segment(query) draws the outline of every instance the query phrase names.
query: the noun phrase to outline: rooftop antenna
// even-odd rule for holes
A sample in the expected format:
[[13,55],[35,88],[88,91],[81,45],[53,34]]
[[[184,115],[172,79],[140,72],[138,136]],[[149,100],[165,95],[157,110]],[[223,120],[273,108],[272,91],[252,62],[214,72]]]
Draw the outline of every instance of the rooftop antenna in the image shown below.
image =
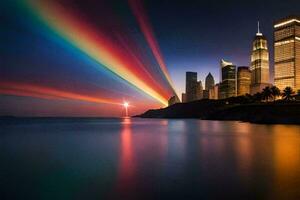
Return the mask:
[[258,31],[256,35],[258,36],[262,36],[262,33],[260,31],[260,25],[259,20],[257,24],[258,28]]

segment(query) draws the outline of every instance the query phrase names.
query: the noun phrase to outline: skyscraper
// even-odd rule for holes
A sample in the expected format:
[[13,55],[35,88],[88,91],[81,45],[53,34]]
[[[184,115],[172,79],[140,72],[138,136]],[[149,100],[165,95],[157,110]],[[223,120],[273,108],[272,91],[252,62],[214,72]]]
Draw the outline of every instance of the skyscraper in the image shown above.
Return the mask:
[[250,94],[251,76],[251,70],[250,72],[249,67],[243,66],[239,67],[238,66],[237,75],[237,95],[239,96],[247,94]]
[[198,86],[197,79],[197,73],[195,72],[186,72],[186,102],[194,101],[197,100],[197,84]]
[[220,99],[228,98],[231,97],[236,96],[236,66],[229,62],[225,61],[222,58],[220,65],[221,63],[221,74],[220,93]]
[[205,83],[205,90],[209,91],[209,90],[213,88],[215,83],[214,79],[211,73],[209,72],[210,73],[206,76]]
[[259,22],[258,25],[258,31],[255,36],[252,45],[251,63],[250,67],[251,75],[251,84],[250,93],[253,94],[258,93],[256,92],[261,92],[263,88],[270,85],[269,78],[269,54],[267,45],[267,41],[266,39],[260,31],[259,26]]
[[203,82],[199,81],[197,83],[197,88],[196,93],[197,91],[196,96],[197,96],[196,99],[198,100],[203,98],[203,88],[202,83]]
[[209,99],[219,99],[219,84],[215,84],[213,88],[209,90]]
[[295,90],[300,90],[300,16],[289,17],[278,21],[274,24],[274,70],[275,74],[274,78],[274,82],[277,87],[282,90],[287,86],[291,87]]

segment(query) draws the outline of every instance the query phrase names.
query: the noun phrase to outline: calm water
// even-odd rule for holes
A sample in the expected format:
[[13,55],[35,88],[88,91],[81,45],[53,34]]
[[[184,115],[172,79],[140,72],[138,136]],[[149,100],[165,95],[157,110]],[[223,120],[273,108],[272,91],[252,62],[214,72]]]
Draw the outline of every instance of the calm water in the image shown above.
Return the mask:
[[0,121],[0,154],[1,162],[0,169],[1,199],[142,199],[219,199],[230,198],[251,199],[255,198],[264,199],[300,199],[300,126],[286,125],[258,125],[246,123],[192,120],[107,119],[28,119],[26,120]]

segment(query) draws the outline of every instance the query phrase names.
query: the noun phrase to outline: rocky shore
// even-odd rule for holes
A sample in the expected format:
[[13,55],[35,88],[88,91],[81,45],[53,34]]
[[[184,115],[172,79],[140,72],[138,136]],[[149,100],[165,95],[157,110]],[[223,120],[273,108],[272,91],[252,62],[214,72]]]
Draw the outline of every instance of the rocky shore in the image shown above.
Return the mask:
[[300,102],[292,101],[294,102],[278,101],[274,102],[252,103],[239,103],[235,102],[231,103],[225,100],[201,100],[187,103],[179,103],[165,108],[153,110],[149,110],[142,114],[134,117],[149,118],[195,118],[207,120],[227,120],[242,121],[254,123],[277,124],[300,124]]

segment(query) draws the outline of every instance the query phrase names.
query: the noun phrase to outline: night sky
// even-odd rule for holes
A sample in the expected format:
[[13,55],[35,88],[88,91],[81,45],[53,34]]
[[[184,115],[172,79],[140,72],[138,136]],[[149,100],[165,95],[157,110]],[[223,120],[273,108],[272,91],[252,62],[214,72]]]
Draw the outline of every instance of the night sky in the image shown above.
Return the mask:
[[[268,39],[271,60],[273,56],[272,41],[272,25],[275,20],[291,15],[300,13],[300,5],[299,0],[247,1],[183,1],[151,0],[144,1],[132,0],[51,0],[29,0],[19,1],[1,1],[0,15],[1,19],[0,78],[0,115],[33,116],[110,116],[119,117],[124,115],[122,104],[125,100],[130,103],[129,114],[138,114],[150,108],[157,108],[165,106],[167,99],[174,94],[174,89],[180,95],[184,89],[185,71],[196,71],[203,82],[206,75],[211,71],[216,81],[219,81],[219,62],[222,58],[232,62],[238,66],[249,66],[251,44],[257,30],[257,20],[261,25],[261,31]],[[271,78],[272,77],[273,65],[271,61]]]

